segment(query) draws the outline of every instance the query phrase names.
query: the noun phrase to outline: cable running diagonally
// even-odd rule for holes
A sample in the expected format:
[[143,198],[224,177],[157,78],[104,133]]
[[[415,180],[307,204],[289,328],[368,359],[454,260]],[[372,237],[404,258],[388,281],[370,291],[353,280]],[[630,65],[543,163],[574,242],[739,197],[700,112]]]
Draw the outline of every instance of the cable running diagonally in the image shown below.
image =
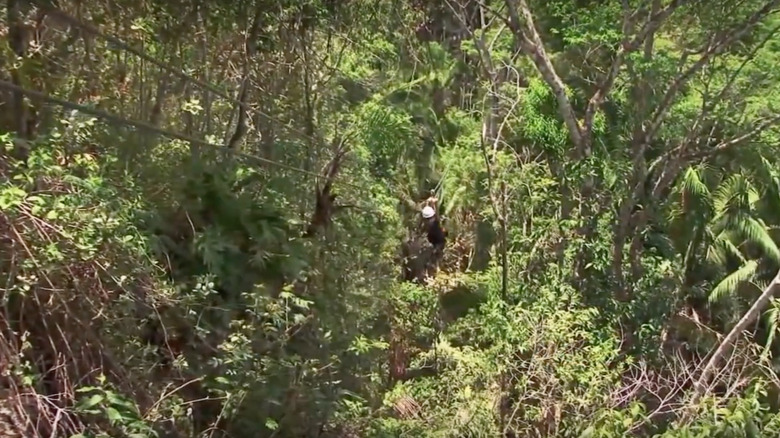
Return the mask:
[[[243,110],[260,115],[268,120],[276,122],[282,125],[288,125],[282,121],[231,96],[225,91],[212,84],[193,77],[187,74],[180,69],[158,60],[142,51],[133,47],[114,36],[103,33],[94,26],[83,22],[59,9],[43,0],[27,0],[39,7],[47,13],[57,17],[72,26],[77,27],[95,36],[105,40],[117,46],[118,48],[131,53],[148,62],[186,81],[193,83],[238,106]],[[299,129],[293,127],[287,126],[288,129],[316,142],[319,140]]]
[[[215,144],[189,136],[160,128],[142,121],[123,118],[107,112],[51,96],[41,92],[20,87],[8,81],[0,80],[0,89],[21,93],[31,98],[44,101],[87,114],[122,125],[130,126],[170,138],[179,140],[202,146],[226,149],[224,145]],[[327,180],[327,176],[258,156],[239,152],[231,152],[232,154],[292,171]],[[366,189],[355,184],[344,182],[342,184],[361,190]]]

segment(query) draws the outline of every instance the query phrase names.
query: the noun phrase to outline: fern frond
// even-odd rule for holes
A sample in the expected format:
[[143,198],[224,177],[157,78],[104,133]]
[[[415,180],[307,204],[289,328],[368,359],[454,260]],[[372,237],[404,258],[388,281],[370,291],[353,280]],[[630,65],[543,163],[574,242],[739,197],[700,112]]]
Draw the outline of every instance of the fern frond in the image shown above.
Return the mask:
[[716,302],[726,296],[733,295],[736,291],[739,285],[748,281],[751,280],[756,271],[758,264],[756,260],[749,260],[744,265],[721,280],[712,291],[709,296],[709,302]]

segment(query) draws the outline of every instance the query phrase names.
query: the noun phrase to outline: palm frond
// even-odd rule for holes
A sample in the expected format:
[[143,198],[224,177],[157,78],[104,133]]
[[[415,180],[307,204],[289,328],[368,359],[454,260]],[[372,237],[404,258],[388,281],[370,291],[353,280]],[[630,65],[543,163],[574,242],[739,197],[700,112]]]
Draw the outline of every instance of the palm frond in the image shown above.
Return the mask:
[[709,302],[716,302],[727,296],[732,295],[735,293],[739,285],[748,281],[751,280],[756,271],[759,263],[755,260],[749,260],[744,265],[721,280],[712,291],[709,296]]
[[713,205],[716,216],[730,215],[743,211],[749,211],[751,207],[760,197],[758,192],[750,180],[743,174],[735,174],[730,176],[717,187],[713,196]]
[[759,294],[765,290],[769,285],[769,281],[764,280],[760,279],[756,278],[758,279],[754,279],[751,283],[752,284],[756,287],[757,293],[760,293]]
[[761,191],[763,200],[767,207],[774,210],[780,207],[780,173],[777,169],[777,166],[773,165],[770,161],[763,156],[759,156],[759,164],[755,172],[758,180],[761,184]]
[[707,249],[706,257],[708,261],[720,266],[726,266],[730,260],[738,260],[744,264],[745,260],[743,255],[729,237],[729,233],[722,233],[719,237],[715,239]]
[[775,178],[779,177],[780,175],[776,169],[769,160],[762,155],[760,155],[759,158],[760,165],[757,166],[756,173],[764,180],[771,181]]
[[667,224],[671,224],[684,215],[684,209],[680,206],[679,201],[675,199],[674,201],[664,213],[664,222]]
[[683,210],[688,211],[704,209],[707,214],[712,210],[711,192],[702,180],[701,173],[701,169],[694,167],[689,167],[685,172],[680,183],[680,193],[682,198]]
[[735,229],[739,231],[742,237],[748,242],[760,248],[763,254],[776,263],[780,263],[780,251],[770,235],[765,224],[754,218],[746,215],[741,215],[733,224]]
[[[775,298],[771,298],[770,306],[763,316],[767,326],[768,335],[763,349],[761,355],[762,360],[767,358],[770,352],[770,348],[774,340],[778,327],[778,321],[780,318],[780,305]],[[757,284],[756,288],[760,288]]]

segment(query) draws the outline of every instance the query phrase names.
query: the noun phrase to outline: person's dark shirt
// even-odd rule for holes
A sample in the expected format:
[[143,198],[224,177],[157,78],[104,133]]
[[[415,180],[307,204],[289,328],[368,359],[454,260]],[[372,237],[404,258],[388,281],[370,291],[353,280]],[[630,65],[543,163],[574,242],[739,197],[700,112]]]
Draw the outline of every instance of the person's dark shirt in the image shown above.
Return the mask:
[[427,238],[430,243],[435,246],[444,244],[446,239],[445,231],[443,229],[438,218],[437,217],[430,219],[426,225],[427,231]]

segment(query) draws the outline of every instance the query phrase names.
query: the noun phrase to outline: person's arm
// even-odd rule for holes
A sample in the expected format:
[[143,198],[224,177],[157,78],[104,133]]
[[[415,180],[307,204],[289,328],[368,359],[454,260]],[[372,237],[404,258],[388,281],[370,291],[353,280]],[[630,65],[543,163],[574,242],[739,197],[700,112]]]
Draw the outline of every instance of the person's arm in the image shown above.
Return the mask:
[[435,196],[431,196],[424,202],[423,206],[428,206],[432,207],[438,214],[438,200]]

